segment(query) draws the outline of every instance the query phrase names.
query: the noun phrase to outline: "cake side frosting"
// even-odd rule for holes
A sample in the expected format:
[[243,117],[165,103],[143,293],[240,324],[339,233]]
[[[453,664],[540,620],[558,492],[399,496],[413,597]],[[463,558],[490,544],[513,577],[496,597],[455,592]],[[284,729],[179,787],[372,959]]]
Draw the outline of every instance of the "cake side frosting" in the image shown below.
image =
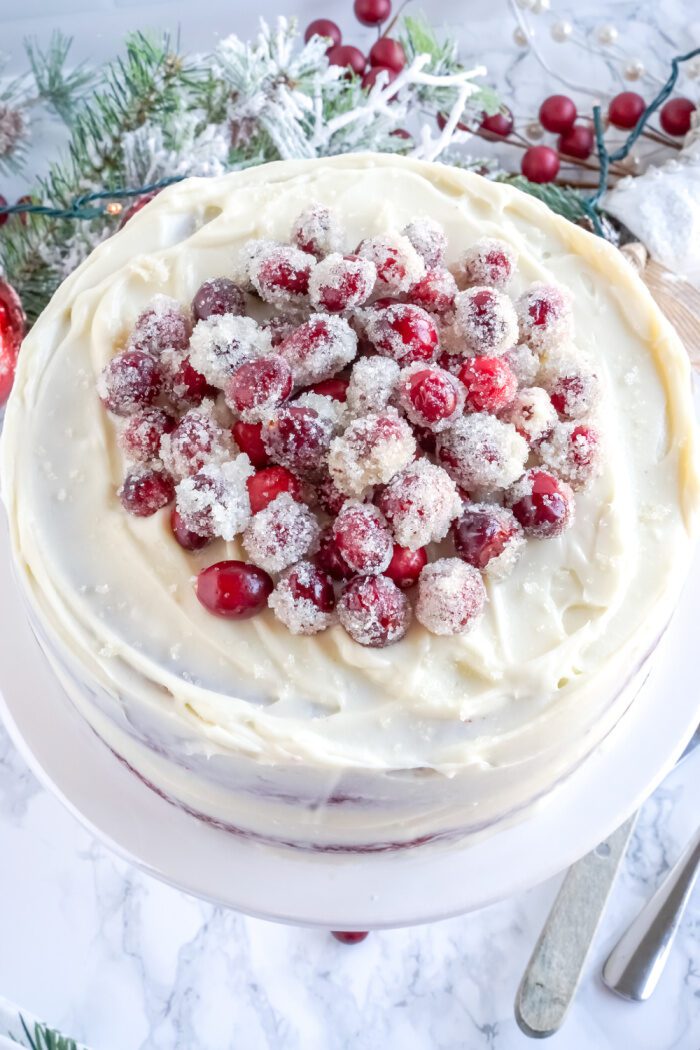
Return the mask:
[[[276,165],[214,180],[192,180],[165,191],[67,280],[25,343],[3,440],[3,482],[20,574],[35,611],[104,690],[190,731],[194,748],[239,751],[268,763],[302,762],[317,769],[481,771],[512,771],[513,789],[522,792],[538,763],[555,776],[596,741],[615,716],[616,687],[652,647],[672,612],[689,554],[697,503],[696,448],[690,403],[688,362],[680,344],[638,279],[614,249],[552,215],[545,207],[515,191],[448,168],[380,157],[346,157]],[[605,465],[602,476],[578,500],[577,522],[567,534],[546,543],[532,542],[509,580],[489,582],[486,616],[468,637],[437,638],[415,623],[404,640],[384,651],[362,649],[336,627],[315,638],[291,637],[270,614],[236,625],[210,618],[193,597],[192,578],[204,564],[242,554],[235,541],[193,556],[176,547],[163,514],[144,521],[125,518],[115,497],[123,469],[113,429],[93,392],[94,381],[143,307],[157,291],[187,303],[203,279],[230,272],[235,247],[250,237],[287,237],[295,216],[313,199],[338,209],[353,240],[402,226],[427,213],[442,223],[449,234],[448,263],[480,236],[497,236],[511,243],[518,257],[520,281],[555,280],[573,291],[577,343],[604,376]]]

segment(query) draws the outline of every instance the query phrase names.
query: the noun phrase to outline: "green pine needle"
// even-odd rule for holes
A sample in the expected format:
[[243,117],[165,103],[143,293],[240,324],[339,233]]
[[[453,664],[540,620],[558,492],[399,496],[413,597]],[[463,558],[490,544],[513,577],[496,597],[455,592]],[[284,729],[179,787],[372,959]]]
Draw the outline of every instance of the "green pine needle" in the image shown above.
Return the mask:
[[66,124],[70,124],[78,106],[83,102],[89,90],[95,82],[95,73],[82,64],[68,72],[65,68],[72,40],[58,31],[53,32],[46,52],[42,50],[37,42],[29,39],[25,41],[25,48],[36,87],[38,100],[59,116]]
[[39,1022],[35,1022],[33,1032],[29,1030],[24,1018],[20,1014],[20,1020],[25,1036],[28,1041],[31,1050],[79,1050],[75,1041],[63,1036],[55,1030]]
[[585,219],[592,220],[591,207],[583,193],[573,188],[549,184],[532,183],[522,175],[506,175],[498,177],[497,181],[506,183],[538,199],[547,205],[551,210],[575,223]]

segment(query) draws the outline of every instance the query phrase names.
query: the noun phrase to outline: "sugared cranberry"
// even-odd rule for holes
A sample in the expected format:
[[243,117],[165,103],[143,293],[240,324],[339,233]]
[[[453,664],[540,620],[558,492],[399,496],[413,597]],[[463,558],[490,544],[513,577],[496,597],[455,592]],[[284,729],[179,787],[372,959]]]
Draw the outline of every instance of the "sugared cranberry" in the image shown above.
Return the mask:
[[696,111],[696,104],[687,98],[675,98],[665,102],[660,111],[660,123],[663,130],[669,135],[678,137],[686,135],[690,131],[692,114]]
[[402,233],[410,242],[423,261],[427,272],[436,271],[443,272],[445,254],[447,249],[448,241],[447,235],[442,225],[429,217],[420,217],[411,221],[403,228]]
[[635,127],[646,108],[645,100],[638,93],[629,91],[620,93],[611,100],[608,110],[608,120],[612,126],[622,129],[631,129]]
[[239,421],[232,426],[231,433],[240,451],[247,454],[252,465],[257,468],[264,467],[270,463],[270,458],[265,448],[262,437],[262,423],[247,423]]
[[481,122],[481,127],[482,131],[488,134],[484,137],[493,136],[500,138],[505,138],[513,131],[514,121],[511,111],[505,106],[501,111],[491,115],[484,115]]
[[571,127],[568,131],[561,135],[558,141],[558,149],[561,154],[578,159],[585,160],[592,154],[595,143],[595,137],[593,131],[588,125],[579,124]]
[[329,208],[316,202],[308,207],[297,217],[292,230],[292,238],[297,247],[319,259],[331,253],[341,251],[344,238],[343,230],[337,215]]
[[206,464],[216,457],[218,452],[224,450],[221,441],[222,433],[208,414],[193,408],[182,418],[172,432],[164,436],[161,442],[161,456],[167,468],[175,477],[182,478],[195,474]]
[[354,572],[346,562],[343,557],[334,538],[331,526],[327,526],[320,535],[318,552],[315,557],[316,564],[334,579],[340,581],[348,580],[354,576]]
[[530,468],[507,492],[507,502],[526,534],[540,538],[551,538],[557,536],[572,524],[575,506],[573,493],[569,485],[548,472],[539,468]]
[[312,21],[307,27],[304,34],[304,38],[305,42],[309,42],[313,36],[319,36],[331,40],[334,45],[340,45],[342,37],[341,32],[336,23],[328,19],[320,18]]
[[141,469],[127,475],[118,493],[122,505],[127,512],[138,517],[147,517],[152,515],[172,501],[175,495],[175,489],[172,479],[164,471],[156,469]]
[[293,381],[291,368],[283,357],[277,355],[260,357],[244,363],[236,369],[226,386],[225,393],[226,400],[230,407],[246,421],[252,422],[259,421],[267,411],[276,407],[288,398],[292,391]]
[[313,476],[321,469],[323,460],[328,450],[332,436],[332,425],[329,420],[322,419],[315,410],[302,406],[289,405],[279,408],[274,417],[269,419],[263,424],[262,438],[265,449],[272,460],[303,476]]
[[158,356],[166,350],[185,351],[188,347],[191,331],[190,319],[185,315],[176,301],[164,296],[156,296],[152,302],[138,317],[129,338],[129,349],[136,350]]
[[223,277],[218,277],[203,283],[195,294],[192,304],[193,313],[196,320],[203,320],[212,316],[228,314],[245,315],[245,298],[243,290],[230,279]]
[[340,597],[337,607],[339,621],[350,636],[360,644],[372,647],[383,647],[399,640],[404,636],[410,623],[411,609],[405,594],[385,575],[355,578],[347,584]]
[[584,489],[599,473],[601,468],[600,437],[598,430],[590,424],[570,422],[558,423],[538,448],[542,463],[553,471],[559,477],[566,481],[576,490]]
[[343,256],[338,253],[333,253],[317,264],[309,282],[309,295],[312,305],[315,309],[332,313],[338,313],[363,305],[372,293],[377,275],[376,269],[372,261],[354,256]]
[[516,259],[515,253],[508,243],[494,238],[482,238],[473,245],[465,254],[462,261],[462,265],[467,282],[473,286],[487,286],[502,289],[507,285],[515,269]]
[[342,44],[331,47],[327,52],[328,60],[331,65],[347,68],[354,73],[358,75],[362,75],[367,65],[367,60],[364,54],[355,46]]
[[425,548],[420,548],[416,550],[411,550],[395,544],[393,550],[391,561],[383,574],[388,577],[402,590],[407,590],[414,586],[417,582],[421,572],[427,561],[427,554]]
[[273,592],[268,603],[274,614],[293,635],[313,635],[330,627],[333,622],[333,610],[335,606],[335,594],[331,577],[309,561],[300,561],[289,569],[282,575]]
[[412,423],[438,431],[447,427],[461,414],[464,404],[464,393],[459,380],[447,371],[435,366],[427,367],[417,364],[409,367],[402,372],[399,384],[399,396],[401,404]]
[[539,120],[542,126],[547,131],[560,134],[568,131],[573,125],[577,116],[577,110],[575,104],[568,96],[560,95],[551,95],[542,102],[539,111]]
[[127,458],[135,462],[145,462],[159,457],[161,439],[164,434],[172,432],[176,424],[175,418],[160,409],[153,408],[146,409],[130,418],[119,438],[119,443]]
[[460,517],[452,526],[452,532],[455,548],[461,558],[479,570],[485,570],[490,563],[504,554],[511,545],[519,548],[522,544],[522,529],[511,510],[496,505],[477,504],[465,507]]
[[328,574],[315,567],[310,566],[309,571],[302,574],[294,569],[289,570],[286,578],[293,596],[298,600],[305,600],[310,602],[321,612],[329,612],[335,607],[335,595],[332,582]]
[[556,177],[559,171],[560,163],[557,153],[549,146],[542,145],[531,147],[524,152],[521,161],[521,172],[529,181],[537,183],[545,183],[552,182]]
[[315,264],[313,257],[299,249],[283,246],[279,246],[263,253],[254,263],[251,273],[251,279],[260,296],[267,302],[274,303],[293,302],[303,298],[307,295],[312,268]]
[[357,336],[345,319],[327,314],[316,314],[291,332],[278,346],[278,352],[290,365],[296,381],[300,383],[313,383],[331,378],[354,359],[357,349]]
[[342,378],[332,378],[312,385],[309,389],[309,391],[332,399],[344,403],[347,399],[347,392],[349,380]]
[[181,516],[175,507],[173,508],[170,519],[171,529],[176,540],[185,550],[192,551],[200,550],[210,542],[210,537],[198,533],[188,529],[184,523]]
[[460,514],[461,502],[456,485],[445,470],[424,458],[420,458],[393,476],[384,488],[375,494],[375,501],[390,525],[395,540],[403,547],[415,550],[445,538],[451,523]]
[[330,476],[326,476],[316,483],[316,493],[320,506],[329,514],[334,516],[338,514],[343,504],[347,500],[347,495],[340,490]]
[[389,357],[403,365],[418,361],[432,361],[437,353],[439,342],[437,329],[433,320],[425,310],[411,304],[396,304],[372,314],[367,324],[368,336],[380,354]]
[[[379,235],[363,240],[358,244],[355,254],[361,258],[371,262],[376,270],[378,289],[394,296],[405,294],[425,273],[425,263],[407,236],[395,237]],[[386,305],[380,300],[374,306]]]
[[515,301],[520,333],[520,339],[538,353],[550,350],[565,342],[571,331],[572,321],[571,307],[567,296],[562,288],[537,281]]
[[375,66],[387,67],[397,73],[401,72],[406,63],[406,54],[401,44],[398,40],[382,35],[374,44],[369,53],[370,65]]
[[424,277],[411,287],[408,293],[412,303],[430,311],[441,314],[453,309],[457,287],[456,282],[449,270],[436,268],[428,271]]
[[350,931],[332,931],[332,936],[341,943],[347,945],[352,945],[363,942],[368,936],[368,932]]
[[341,510],[332,526],[332,534],[338,549],[346,563],[356,572],[362,575],[380,573],[386,569],[391,559],[393,547],[391,535],[376,507],[369,504],[347,503]]
[[344,492],[360,497],[369,487],[384,483],[413,459],[416,447],[412,431],[408,423],[400,417],[394,408],[388,408],[380,413],[375,413],[355,419],[347,426],[342,434],[333,439],[328,458],[328,469],[336,485]]
[[514,346],[517,340],[518,328],[516,312],[510,299],[506,294],[493,287],[474,287],[458,294],[455,301],[455,327],[465,347],[474,354],[492,357],[501,355]]
[[284,467],[280,466],[271,466],[256,473],[247,479],[247,485],[252,513],[254,514],[265,508],[282,492],[289,492],[295,500],[302,500],[302,484],[297,477]]
[[469,410],[476,412],[485,411],[491,413],[497,413],[508,405],[517,393],[517,379],[508,365],[502,358],[476,357],[466,359],[459,373],[459,379],[466,391],[466,405]]
[[267,600],[273,589],[273,582],[268,574],[256,566],[237,560],[230,560],[213,564],[200,572],[196,582],[196,594],[201,604],[214,614],[222,617],[234,619],[248,619],[261,611],[267,606]]
[[169,398],[176,407],[183,409],[199,405],[205,397],[213,392],[213,388],[209,385],[205,377],[192,366],[188,357],[184,357],[173,369],[172,374],[168,372],[169,389],[168,394]]
[[126,416],[153,404],[161,389],[162,377],[158,364],[150,354],[139,350],[127,350],[115,356],[103,370],[98,383],[98,393],[105,407],[117,415]]
[[417,443],[422,450],[430,455],[435,454],[436,448],[436,433],[428,428],[414,425],[413,430]]
[[486,592],[480,573],[472,566],[456,558],[443,558],[424,566],[418,584],[418,596],[415,609],[416,618],[426,629],[439,636],[447,636],[465,633],[476,625],[482,613],[486,600]]

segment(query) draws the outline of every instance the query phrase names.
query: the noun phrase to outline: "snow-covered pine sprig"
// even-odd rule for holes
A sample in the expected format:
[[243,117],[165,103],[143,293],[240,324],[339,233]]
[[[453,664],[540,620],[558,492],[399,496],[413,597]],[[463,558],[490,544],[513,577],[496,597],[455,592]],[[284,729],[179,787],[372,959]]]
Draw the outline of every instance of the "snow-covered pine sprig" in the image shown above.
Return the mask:
[[[63,72],[66,52],[58,38],[53,49],[54,74],[42,83],[37,67],[34,74],[38,89],[69,124],[68,156],[53,164],[32,193],[32,200],[56,209],[67,208],[81,195],[112,190],[135,189],[166,178],[213,174],[279,159],[323,157],[333,154],[369,150],[410,154],[432,160],[448,147],[466,139],[484,111],[493,112],[499,103],[492,93],[473,82],[485,69],[464,67],[452,42],[441,42],[425,22],[406,17],[398,28],[409,61],[392,84],[380,77],[368,91],[360,78],[328,63],[325,40],[317,37],[301,45],[295,21],[279,18],[273,27],[262,22],[258,39],[252,44],[231,35],[220,43],[212,55],[184,56],[173,50],[167,37],[158,42],[138,33],[127,38],[125,55],[95,73],[89,94],[84,91],[86,70],[72,76]],[[94,217],[79,219],[35,214],[9,220],[0,231],[0,267],[20,294],[30,322],[34,320],[60,282],[121,220],[107,210]],[[35,67],[41,66],[35,50],[29,52]],[[407,129],[410,135],[396,136],[397,129]]]

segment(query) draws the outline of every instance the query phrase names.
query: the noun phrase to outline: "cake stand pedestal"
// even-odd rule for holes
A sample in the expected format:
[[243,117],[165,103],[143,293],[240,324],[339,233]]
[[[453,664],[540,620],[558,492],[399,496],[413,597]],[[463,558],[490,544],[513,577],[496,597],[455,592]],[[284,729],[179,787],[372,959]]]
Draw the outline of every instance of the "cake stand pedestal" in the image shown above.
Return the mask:
[[636,699],[605,742],[542,802],[534,806],[518,821],[458,845],[419,848],[391,854],[333,855],[278,849],[241,839],[204,823],[163,800],[126,769],[98,739],[69,702],[52,673],[30,629],[12,573],[6,522],[0,523],[0,711],[13,740],[34,773],[91,832],[124,857],[156,877],[197,896],[266,919],[336,929],[374,929],[432,921],[479,908],[527,888],[562,870],[602,840],[641,804],[670,769],[696,727],[700,713],[700,696],[693,679],[695,631],[700,618],[700,561],[697,557],[677,612],[652,662],[653,671]]

